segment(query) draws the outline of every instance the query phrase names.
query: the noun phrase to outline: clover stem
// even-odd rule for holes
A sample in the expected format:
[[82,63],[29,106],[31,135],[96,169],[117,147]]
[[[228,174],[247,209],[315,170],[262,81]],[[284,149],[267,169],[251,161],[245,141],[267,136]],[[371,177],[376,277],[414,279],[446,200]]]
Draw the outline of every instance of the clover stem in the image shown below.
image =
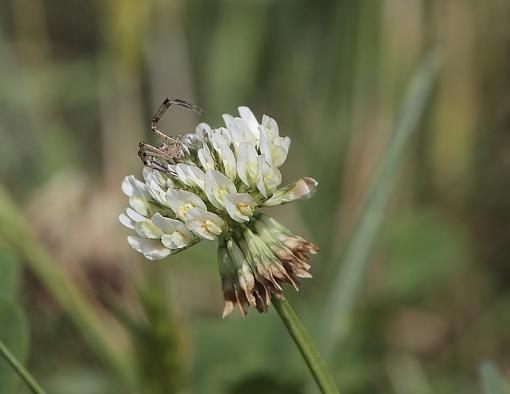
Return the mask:
[[286,298],[280,298],[272,297],[272,301],[274,306],[301,353],[317,384],[323,394],[339,394],[338,390],[330,374],[303,324],[293,308]]

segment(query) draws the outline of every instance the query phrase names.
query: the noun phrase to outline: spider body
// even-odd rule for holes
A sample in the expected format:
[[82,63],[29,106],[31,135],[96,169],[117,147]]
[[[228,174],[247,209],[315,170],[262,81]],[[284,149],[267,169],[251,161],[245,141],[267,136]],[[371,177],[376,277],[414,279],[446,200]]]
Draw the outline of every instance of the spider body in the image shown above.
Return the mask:
[[144,142],[139,142],[139,147],[138,154],[144,165],[151,168],[173,175],[174,172],[170,166],[177,163],[183,156],[181,136],[179,135],[175,137],[168,135],[158,129],[158,124],[160,120],[169,107],[173,104],[186,108],[200,115],[203,111],[198,107],[186,101],[176,98],[166,98],[154,115],[151,122],[151,129],[156,135],[165,140],[156,146],[153,146]]

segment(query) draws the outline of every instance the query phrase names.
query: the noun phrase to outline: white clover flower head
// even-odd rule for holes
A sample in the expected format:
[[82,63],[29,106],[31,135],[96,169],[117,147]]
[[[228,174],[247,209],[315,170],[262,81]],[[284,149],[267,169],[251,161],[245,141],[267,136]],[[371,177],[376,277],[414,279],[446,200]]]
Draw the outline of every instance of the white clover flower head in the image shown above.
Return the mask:
[[274,206],[312,197],[318,184],[316,180],[306,177],[281,188],[282,177],[278,169],[286,160],[290,144],[290,137],[280,137],[277,122],[265,114],[260,123],[248,107],[239,107],[239,116],[223,115],[225,126],[215,129],[201,122],[194,132],[177,138],[168,136],[157,129],[158,121],[169,106],[173,103],[199,112],[197,107],[178,99],[166,99],[152,120],[152,130],[165,141],[156,148],[141,142],[139,154],[144,164],[143,181],[128,175],[122,183],[122,190],[129,200],[129,207],[119,217],[120,223],[137,233],[128,237],[128,243],[149,260],[158,260],[179,252],[203,240],[218,240],[218,262],[224,296],[224,317],[231,313],[236,304],[244,316],[251,305],[260,312],[266,312],[273,296],[282,297],[282,283],[290,283],[297,291],[299,284],[298,278],[310,278],[309,254],[316,254],[320,248],[296,235],[272,218],[257,211],[257,207]]

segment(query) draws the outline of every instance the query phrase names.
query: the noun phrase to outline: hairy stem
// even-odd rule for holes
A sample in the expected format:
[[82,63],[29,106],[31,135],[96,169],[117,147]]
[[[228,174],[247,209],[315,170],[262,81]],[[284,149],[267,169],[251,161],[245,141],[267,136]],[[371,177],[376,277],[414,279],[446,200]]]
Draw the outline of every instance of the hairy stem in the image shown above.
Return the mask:
[[338,390],[323,361],[309,335],[301,321],[293,308],[286,298],[279,299],[273,296],[272,302],[285,325],[300,351],[312,374],[320,389],[323,394],[339,394]]

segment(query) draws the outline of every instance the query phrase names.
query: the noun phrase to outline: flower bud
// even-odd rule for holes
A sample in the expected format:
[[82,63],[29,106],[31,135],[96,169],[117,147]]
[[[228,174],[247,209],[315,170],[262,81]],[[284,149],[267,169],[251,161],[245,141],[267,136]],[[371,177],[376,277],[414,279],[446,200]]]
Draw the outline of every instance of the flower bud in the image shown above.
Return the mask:
[[271,198],[264,202],[262,206],[273,206],[285,204],[291,202],[295,200],[306,199],[310,199],[315,193],[318,183],[314,178],[305,177],[300,179],[294,183],[286,186],[276,191]]

